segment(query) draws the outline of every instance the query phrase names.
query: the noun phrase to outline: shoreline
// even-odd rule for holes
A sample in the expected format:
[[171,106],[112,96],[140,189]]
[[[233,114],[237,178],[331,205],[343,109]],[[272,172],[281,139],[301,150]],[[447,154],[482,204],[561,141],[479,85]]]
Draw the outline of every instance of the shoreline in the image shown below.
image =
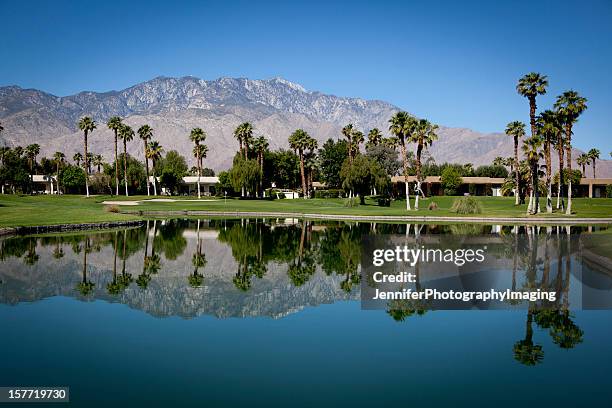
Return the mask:
[[53,232],[78,231],[83,230],[109,229],[120,227],[140,226],[144,224],[146,220],[131,220],[129,221],[114,221],[94,223],[54,224],[49,225],[29,226],[7,227],[0,228],[0,236],[32,234],[37,234]]

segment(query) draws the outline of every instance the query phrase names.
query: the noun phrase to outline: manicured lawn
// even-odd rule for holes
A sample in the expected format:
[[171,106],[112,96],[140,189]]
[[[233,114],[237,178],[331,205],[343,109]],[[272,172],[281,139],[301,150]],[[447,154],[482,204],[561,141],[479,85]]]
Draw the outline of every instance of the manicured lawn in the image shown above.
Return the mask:
[[[98,196],[87,199],[82,196],[24,196],[0,195],[0,227],[13,226],[44,225],[66,223],[84,223],[139,219],[138,211],[183,211],[187,210],[259,212],[281,212],[303,214],[378,215],[409,216],[413,215],[426,216],[458,216],[449,210],[456,197],[434,197],[421,201],[421,210],[406,212],[405,201],[394,201],[390,207],[380,207],[372,200],[367,200],[365,205],[352,208],[344,207],[343,200],[337,199],[260,200],[219,199],[211,201],[199,201],[185,197],[165,197],[187,201],[167,202],[157,202],[147,201],[147,196],[123,197]],[[524,205],[515,208],[513,198],[491,197],[477,197],[483,209],[482,217],[524,217],[526,209]],[[612,217],[612,199],[597,199],[579,198],[574,200],[574,215],[567,218]],[[106,200],[118,201],[129,200],[145,200],[137,206],[119,206],[121,214],[106,211],[101,203]],[[431,201],[435,201],[439,208],[432,211],[426,209]],[[554,212],[552,217],[565,217],[565,214]],[[551,217],[544,213],[537,217]]]

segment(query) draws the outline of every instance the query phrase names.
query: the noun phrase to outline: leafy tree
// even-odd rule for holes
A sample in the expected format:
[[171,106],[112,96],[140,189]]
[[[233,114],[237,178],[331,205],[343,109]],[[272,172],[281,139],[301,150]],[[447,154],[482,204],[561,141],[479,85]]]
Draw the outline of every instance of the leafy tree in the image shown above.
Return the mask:
[[238,154],[234,160],[233,166],[229,171],[229,178],[233,188],[236,192],[241,191],[252,192],[256,191],[259,183],[260,171],[259,165],[256,160],[246,160]]
[[[351,161],[346,159],[339,174],[343,181],[343,188],[354,191],[355,193],[359,195],[361,205],[365,204],[365,196],[369,194],[372,188],[376,185],[377,177],[380,177],[382,172],[377,164],[372,162],[369,158],[363,155],[358,155]],[[383,179],[388,176],[384,175]]]
[[[122,152],[119,156],[119,162],[124,164],[124,169],[120,169],[119,175],[119,179],[122,179],[124,183],[127,182],[126,190],[130,190],[134,193],[141,193],[145,191],[146,180],[145,169],[143,163],[128,154],[126,158]],[[110,165],[105,165],[104,171],[105,175],[111,177],[115,166],[114,163]],[[110,184],[111,180],[107,179],[100,179],[102,182]],[[123,170],[127,169],[127,173]]]
[[456,195],[459,188],[462,184],[463,180],[459,172],[456,168],[452,167],[446,167],[442,173],[440,181],[441,185],[444,190],[445,195]]
[[266,186],[274,182],[278,188],[297,188],[300,184],[300,169],[298,156],[292,151],[284,149],[281,149],[277,151],[268,151],[264,153],[264,177]]
[[[587,99],[581,96],[575,91],[565,91],[562,95],[558,96],[554,106],[562,122],[562,125],[565,130],[565,138],[564,142],[566,150],[567,166],[571,174],[572,167],[571,148],[572,126],[577,122],[579,117],[587,108]],[[572,211],[572,185],[570,180],[568,184],[568,201],[566,210],[566,214],[570,215]]]
[[76,166],[68,165],[62,170],[60,178],[62,186],[64,186],[65,190],[70,193],[77,193],[81,192],[83,187],[86,183],[86,176],[84,170]]
[[[95,122],[92,118],[86,116],[81,118],[78,124],[79,130],[83,131],[84,139],[84,154],[83,156],[86,160],[84,165],[85,171],[87,171],[88,161],[87,159],[88,155],[88,134],[94,131],[97,126]],[[88,178],[86,174],[85,180],[86,196],[89,197],[89,191]]]
[[161,184],[169,190],[170,194],[175,192],[181,183],[183,178],[188,173],[188,169],[185,158],[176,151],[171,149],[166,155],[166,157],[156,163],[158,167],[157,172],[161,174],[160,179]]
[[[348,156],[348,143],[344,140],[335,141],[329,138],[318,151],[320,162],[320,174],[321,180],[325,182],[328,188],[340,188],[342,184],[342,180],[340,178],[340,172],[343,162]],[[397,158],[397,153],[395,157]]]
[[498,165],[488,166],[480,166],[474,170],[474,175],[477,177],[505,178],[508,177],[508,172],[505,167]]

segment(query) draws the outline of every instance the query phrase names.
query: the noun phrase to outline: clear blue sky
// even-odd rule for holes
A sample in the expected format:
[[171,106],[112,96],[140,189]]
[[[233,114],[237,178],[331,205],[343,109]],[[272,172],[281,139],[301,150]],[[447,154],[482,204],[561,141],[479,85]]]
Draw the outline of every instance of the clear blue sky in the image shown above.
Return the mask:
[[513,120],[529,121],[527,101],[515,92],[516,80],[523,74],[534,70],[549,75],[549,93],[539,100],[539,107],[549,107],[560,92],[574,88],[589,99],[589,107],[575,130],[575,145],[580,148],[599,147],[606,158],[612,149],[610,125],[612,114],[612,1],[548,1],[538,2],[397,1],[343,2],[324,1],[232,2],[166,2],[62,1],[0,1],[0,85],[13,84],[41,89],[57,95],[68,95],[84,90],[104,91],[123,88],[157,76],[194,76],[210,79],[226,76],[257,79],[281,76],[314,91],[388,101],[418,115],[448,126],[467,127],[481,131],[502,131],[506,123]]

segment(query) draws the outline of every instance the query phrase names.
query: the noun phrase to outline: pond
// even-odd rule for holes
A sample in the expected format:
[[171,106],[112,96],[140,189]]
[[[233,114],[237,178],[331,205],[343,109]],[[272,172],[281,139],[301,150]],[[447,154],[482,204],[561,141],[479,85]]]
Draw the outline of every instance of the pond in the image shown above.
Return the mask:
[[[457,406],[486,405],[490,397],[500,406],[532,405],[581,406],[609,401],[612,395],[610,339],[612,335],[612,295],[612,264],[608,258],[610,230],[602,226],[542,227],[478,225],[420,225],[303,221],[295,219],[169,219],[148,221],[140,227],[101,231],[9,237],[0,240],[0,353],[2,386],[69,386],[72,406],[270,406],[380,406],[394,403]],[[425,306],[364,310],[361,303],[364,236],[399,236],[450,243],[467,236],[484,237],[513,287],[555,287],[562,295],[554,310],[539,310],[527,304],[511,304],[508,310],[434,310]],[[589,291],[598,293],[598,303],[587,302]],[[573,251],[556,250],[572,242]]]

